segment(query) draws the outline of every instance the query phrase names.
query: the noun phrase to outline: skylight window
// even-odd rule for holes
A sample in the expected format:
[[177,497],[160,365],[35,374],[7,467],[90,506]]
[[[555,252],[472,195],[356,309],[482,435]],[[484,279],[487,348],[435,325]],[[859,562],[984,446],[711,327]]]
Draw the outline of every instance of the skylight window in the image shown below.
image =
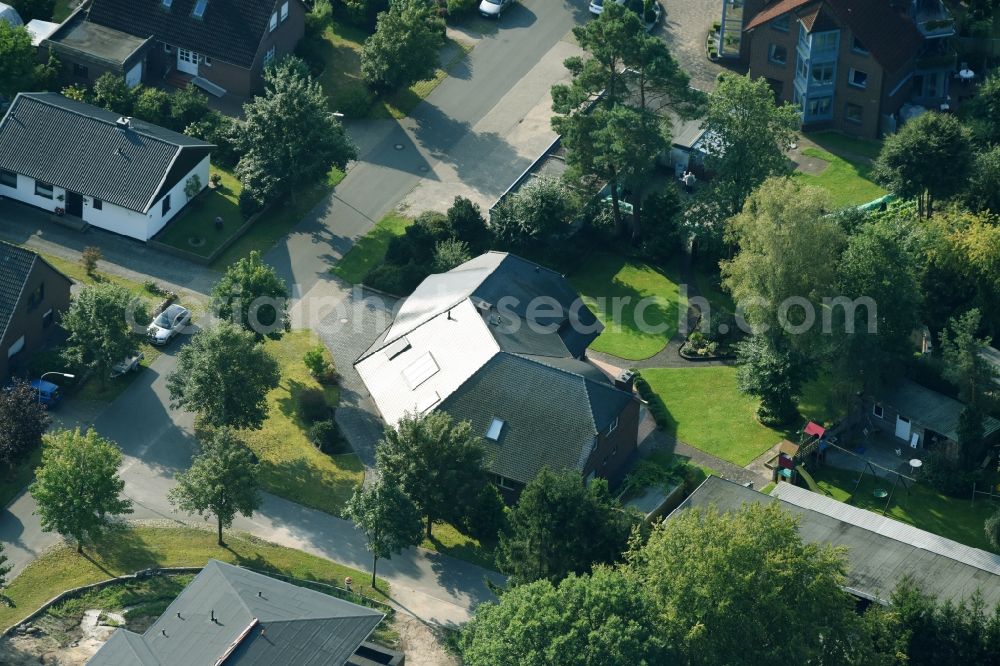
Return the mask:
[[161,0],[163,8],[170,9],[172,4],[172,0]]
[[384,349],[385,355],[390,361],[411,348],[411,344],[405,336],[393,342]]
[[420,357],[402,371],[403,378],[405,379],[411,390],[416,388],[438,372],[439,367],[431,353],[429,352]]
[[197,0],[196,4],[193,10],[192,15],[196,18],[203,18],[206,8],[207,8],[208,0]]
[[499,441],[500,436],[505,423],[502,419],[494,417],[486,433],[486,438],[491,441],[495,442]]

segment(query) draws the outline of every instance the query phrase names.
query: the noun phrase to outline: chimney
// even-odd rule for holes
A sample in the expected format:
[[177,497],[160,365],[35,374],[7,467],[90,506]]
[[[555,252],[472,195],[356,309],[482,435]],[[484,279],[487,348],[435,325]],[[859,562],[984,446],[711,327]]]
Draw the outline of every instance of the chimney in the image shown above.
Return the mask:
[[162,628],[161,632],[163,637],[167,637],[167,634],[164,628],[163,630]]
[[615,380],[614,384],[616,388],[631,393],[633,390],[635,378],[635,373],[630,370],[623,370]]
[[126,130],[131,127],[131,123],[132,117],[122,116],[116,120],[116,126],[121,130]]
[[262,591],[258,591],[257,596],[259,597],[257,598],[262,598]]
[[215,622],[216,620],[214,613],[214,609],[210,610],[210,620],[211,622]]
[[177,612],[176,615],[178,619],[183,619],[180,612]]

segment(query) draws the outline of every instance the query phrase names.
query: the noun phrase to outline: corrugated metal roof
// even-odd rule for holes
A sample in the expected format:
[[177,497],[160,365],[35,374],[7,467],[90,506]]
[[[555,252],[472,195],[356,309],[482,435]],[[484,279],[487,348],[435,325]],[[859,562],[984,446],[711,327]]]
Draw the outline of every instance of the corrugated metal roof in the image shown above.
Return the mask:
[[970,547],[785,483],[778,484],[770,496],[716,477],[709,477],[678,509],[715,506],[721,511],[734,510],[747,503],[780,501],[782,508],[799,517],[799,533],[806,542],[846,547],[848,564],[846,587],[856,594],[871,599],[887,599],[903,575],[908,575],[926,593],[943,600],[960,601],[979,589],[988,608],[1000,602],[1000,556]]
[[88,663],[101,666],[120,666],[174,664],[192,666],[216,664],[224,655],[226,664],[344,664],[384,617],[383,613],[318,592],[211,559],[206,566],[142,636],[119,629]]
[[91,105],[71,100],[55,93],[20,93],[0,123],[0,168],[11,171],[132,210],[144,213],[194,166],[188,156],[198,162],[210,153],[213,145],[142,121],[132,120],[130,129],[120,129],[116,124],[119,115]]

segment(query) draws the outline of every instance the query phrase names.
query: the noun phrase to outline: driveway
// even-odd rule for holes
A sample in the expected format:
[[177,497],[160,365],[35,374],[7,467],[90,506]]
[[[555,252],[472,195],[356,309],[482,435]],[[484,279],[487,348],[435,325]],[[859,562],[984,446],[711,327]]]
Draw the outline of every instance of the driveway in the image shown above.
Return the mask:
[[713,23],[721,19],[723,0],[659,0],[666,11],[665,19],[656,29],[654,33],[664,38],[672,54],[683,70],[690,74],[692,86],[707,92],[714,89],[715,79],[725,68],[707,58],[705,46],[707,35]]

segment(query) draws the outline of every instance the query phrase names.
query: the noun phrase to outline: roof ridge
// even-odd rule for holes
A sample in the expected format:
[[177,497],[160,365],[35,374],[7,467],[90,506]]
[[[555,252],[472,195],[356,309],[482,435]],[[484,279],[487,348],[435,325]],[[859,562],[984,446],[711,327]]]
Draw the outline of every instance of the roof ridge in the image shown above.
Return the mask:
[[[13,314],[24,293],[24,290],[28,280],[22,280],[16,297],[11,305],[12,310],[11,315],[4,324],[3,330],[0,330],[0,341],[4,338],[10,326],[11,321],[14,319]],[[31,255],[31,261],[28,267],[26,277],[29,277],[39,257],[38,253],[32,251],[17,245],[3,241],[3,244],[20,251],[26,252]]]
[[[241,594],[234,586],[228,576],[225,568],[218,565],[223,563],[213,558],[208,561],[203,569],[203,573],[210,565],[215,565],[214,570],[217,571],[243,607],[251,618],[257,617],[245,602]],[[237,565],[229,565],[245,571],[248,571]]]
[[[50,97],[58,97],[82,105],[91,106],[102,111],[114,114],[115,112],[83,102],[77,101],[55,92],[18,92],[18,97],[23,96],[40,104],[98,122],[113,128],[117,128],[115,123],[109,120],[49,101]],[[134,126],[129,125],[129,130],[167,146],[175,147],[179,151],[185,147],[179,143],[172,142],[147,131],[143,131]],[[140,122],[159,127],[152,123],[139,119]],[[12,104],[8,117],[16,105]],[[130,117],[121,114],[120,117]],[[172,131],[165,128],[161,128],[167,131]]]

